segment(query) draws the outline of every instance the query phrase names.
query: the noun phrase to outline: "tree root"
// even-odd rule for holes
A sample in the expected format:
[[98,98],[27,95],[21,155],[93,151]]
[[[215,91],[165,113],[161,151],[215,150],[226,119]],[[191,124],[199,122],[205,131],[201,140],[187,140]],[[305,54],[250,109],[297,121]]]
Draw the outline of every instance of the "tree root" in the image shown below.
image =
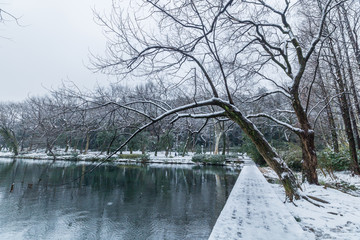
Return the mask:
[[317,201],[325,204],[330,204],[330,202],[324,200],[317,197],[316,197],[309,195],[301,195],[301,197],[310,203],[318,207],[323,207],[324,209],[324,206],[316,203],[313,201]]
[[307,195],[307,197],[319,202],[327,204],[329,204],[331,203],[325,200],[321,199],[320,198],[309,195]]
[[325,207],[321,205],[316,203],[309,199],[306,195],[302,195],[302,198],[309,202],[310,203],[318,207]]

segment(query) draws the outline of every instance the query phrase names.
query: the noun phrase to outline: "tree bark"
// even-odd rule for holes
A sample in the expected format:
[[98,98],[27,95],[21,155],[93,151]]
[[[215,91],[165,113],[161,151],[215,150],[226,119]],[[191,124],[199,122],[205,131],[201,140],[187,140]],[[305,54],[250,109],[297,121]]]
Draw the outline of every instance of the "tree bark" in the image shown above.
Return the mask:
[[222,102],[221,101],[218,105],[223,108],[226,112],[227,116],[240,126],[244,132],[252,141],[269,166],[275,171],[279,178],[285,190],[286,195],[290,201],[301,198],[298,192],[299,186],[294,175],[291,171],[286,164],[275,151],[274,149],[268,142],[263,135],[256,127],[253,123],[243,116],[241,112],[232,105]]
[[[348,87],[348,82],[346,78],[346,70],[347,70],[348,75],[350,80],[350,87],[352,91],[353,95],[354,98],[357,99],[357,93],[354,85],[354,89],[351,85],[352,83],[354,84],[354,80],[349,58],[349,55],[347,51],[347,45],[346,45],[344,33],[343,28],[341,21],[340,22],[340,27],[343,44],[341,48],[339,41],[337,41],[338,54],[340,59],[342,62],[346,62],[347,67],[345,71],[345,64],[343,64],[341,69],[342,69],[343,82],[344,88],[346,92],[349,92]],[[352,128],[357,148],[360,149],[360,138],[357,125],[355,116],[351,101],[351,98],[346,95],[345,95],[348,105],[347,104],[349,113],[352,125]],[[345,53],[345,61],[342,53],[342,49]],[[339,14],[340,19],[341,19],[341,15]]]
[[215,123],[215,140],[214,155],[218,155],[219,151],[219,147],[221,138],[224,132],[223,127],[222,128],[221,123]]
[[338,135],[336,129],[335,121],[329,100],[330,100],[323,80],[321,71],[319,70],[318,69],[319,83],[322,92],[322,94],[325,98],[326,102],[324,103],[326,104],[325,107],[327,117],[330,128],[331,137],[332,141],[332,145],[334,152],[338,153],[339,152]]
[[109,155],[111,151],[111,148],[117,136],[117,129],[115,129],[114,133],[110,142],[107,148],[107,155]]
[[186,140],[182,153],[182,157],[184,157],[186,153],[187,149],[191,139],[192,134],[191,131],[188,131],[187,139]]
[[[338,60],[336,54],[335,50],[331,41],[329,41],[330,50],[332,54],[333,63],[335,67],[335,74],[334,78],[335,82],[335,86],[337,86],[337,91],[340,95],[339,99],[341,112],[344,123],[345,129],[346,134],[349,145],[349,149],[352,161],[352,165],[351,167],[354,174],[360,175],[360,166],[359,168],[354,135],[352,129],[350,115],[345,91],[345,87],[343,79],[341,72],[341,68]],[[330,63],[329,65],[332,70],[332,67]]]
[[66,142],[65,152],[67,153],[70,146],[71,138],[72,137],[67,137]]
[[[339,14],[340,22],[342,39],[343,43],[343,48],[345,53],[347,69],[349,77],[350,83],[350,87],[353,98],[356,111],[359,118],[360,120],[360,106],[359,102],[358,93],[355,83],[353,71],[351,65],[350,57],[349,55],[348,48],[345,36],[342,18],[340,12]],[[350,37],[350,42],[351,42],[356,54],[359,56],[355,59],[357,59],[359,68],[360,68],[360,53],[356,42],[355,41],[353,34],[350,28],[350,24],[347,18],[347,16],[345,16],[346,29],[348,30],[348,34]]]
[[226,134],[224,131],[223,138],[223,144],[222,155],[226,155]]
[[356,60],[359,67],[360,70],[360,51],[359,46],[352,31],[352,30],[349,19],[348,18],[348,14],[344,4],[343,2],[342,4],[340,4],[343,15],[346,28],[350,41],[354,51]]
[[315,135],[314,131],[311,126],[307,115],[303,107],[302,107],[298,92],[296,88],[291,90],[292,100],[292,105],[296,115],[301,128],[302,132],[298,134],[301,143],[303,162],[303,178],[307,180],[311,184],[318,184],[318,179],[316,170],[317,164],[317,157],[315,145]]
[[86,142],[84,152],[85,156],[88,152],[90,140],[90,133],[89,130],[86,134]]

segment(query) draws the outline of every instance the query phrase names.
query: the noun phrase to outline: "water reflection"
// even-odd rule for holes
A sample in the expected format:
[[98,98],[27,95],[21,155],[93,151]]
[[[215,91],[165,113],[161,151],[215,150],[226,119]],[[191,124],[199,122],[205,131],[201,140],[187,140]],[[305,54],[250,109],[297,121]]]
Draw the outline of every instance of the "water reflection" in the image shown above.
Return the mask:
[[[107,164],[95,169],[91,174],[81,175],[93,167],[86,163],[52,162],[25,160],[4,160],[0,159],[0,239],[207,239],[214,224],[236,180],[238,172],[231,169],[220,167],[206,167],[175,165],[121,165]],[[74,179],[79,179],[69,184],[59,185],[69,182]],[[10,194],[12,182],[15,188]]]

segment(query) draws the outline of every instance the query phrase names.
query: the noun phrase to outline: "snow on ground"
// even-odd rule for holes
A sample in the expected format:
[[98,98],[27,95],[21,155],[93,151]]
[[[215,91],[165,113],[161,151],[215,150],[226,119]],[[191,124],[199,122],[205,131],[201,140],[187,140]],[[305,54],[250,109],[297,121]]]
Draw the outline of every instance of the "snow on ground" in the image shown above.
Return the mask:
[[279,239],[293,240],[314,239],[314,234],[304,231],[287,209],[279,199],[270,185],[266,180],[252,161],[246,161],[238,179],[234,186],[228,199],[210,235],[209,240],[251,239],[256,240],[281,240]]
[[[302,228],[306,231],[315,233],[316,239],[337,239],[356,240],[360,239],[360,197],[360,178],[357,176],[353,176],[348,172],[333,172],[337,179],[333,179],[320,173],[319,174],[319,182],[328,184],[345,183],[358,187],[356,190],[352,188],[349,193],[343,193],[344,189],[339,190],[321,185],[317,186],[306,184],[302,185],[304,195],[308,195],[319,198],[328,202],[329,204],[313,201],[313,202],[322,206],[318,207],[311,203],[303,199],[295,202],[296,206],[291,203],[285,203],[286,207],[299,223]],[[284,201],[285,192],[280,184],[271,184],[280,199]],[[269,168],[262,168],[262,172],[268,177],[276,177],[276,174]]]
[[327,186],[329,185],[346,189],[347,193],[348,193],[355,196],[360,197],[360,176],[354,175],[349,171],[342,171],[340,172],[335,172],[333,177],[329,173],[324,173],[327,175],[325,175],[321,172],[318,173],[319,180],[320,184]]
[[[149,153],[145,153],[151,158],[146,162],[154,164],[156,163],[165,164],[189,164],[194,165],[195,163],[191,160],[194,153],[189,153],[185,156],[177,155],[171,152],[167,157],[165,152],[158,152],[156,157],[153,151]],[[96,161],[100,162],[107,159],[108,155],[98,152],[94,151],[90,151],[86,154],[81,154],[74,152],[70,151],[66,153],[63,149],[58,149],[54,152],[56,155],[56,160]],[[46,154],[44,149],[39,150],[20,154],[15,158],[33,159],[40,160],[53,160],[53,156]],[[127,159],[119,158],[116,153],[112,158],[112,162],[137,163],[142,162],[137,159]],[[14,157],[13,153],[6,151],[0,151],[0,157],[11,158],[9,157]],[[236,163],[230,163],[226,164],[236,167],[238,167],[242,164]],[[125,155],[131,153],[128,151],[124,151],[121,153]],[[133,154],[141,154],[141,151],[134,151]]]
[[[82,154],[76,153],[70,151],[66,153],[63,149],[58,149],[60,150],[54,151],[58,160],[75,160],[73,159],[86,161],[97,160],[104,160],[109,156],[100,152],[90,151],[86,154]],[[154,155],[154,153],[149,153],[150,158],[149,163],[166,163],[189,164],[195,164],[191,161],[193,154],[191,153],[183,157],[178,155],[176,156],[173,154],[165,157],[165,152],[159,152],[157,156]],[[26,153],[22,153],[17,156],[17,158],[39,159],[48,160],[52,160],[53,156],[46,154],[44,150],[37,150],[39,151],[34,151]],[[116,157],[119,155],[114,155],[114,161],[125,162],[139,162],[135,159],[121,159]],[[13,152],[4,151],[0,151],[0,157],[14,157]],[[142,154],[138,151],[134,151],[133,154]],[[122,154],[131,154],[127,151]]]

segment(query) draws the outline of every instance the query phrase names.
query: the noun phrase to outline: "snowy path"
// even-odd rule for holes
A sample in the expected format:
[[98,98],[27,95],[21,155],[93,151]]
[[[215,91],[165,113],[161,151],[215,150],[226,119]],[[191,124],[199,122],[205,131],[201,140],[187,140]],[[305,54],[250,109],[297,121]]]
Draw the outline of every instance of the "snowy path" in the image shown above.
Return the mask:
[[253,162],[249,160],[242,170],[238,179],[215,225],[209,238],[211,240],[225,240],[238,239],[257,240],[264,239],[269,240],[274,239],[278,240],[285,239],[287,240],[304,239],[310,240],[315,238],[310,233],[304,232],[300,226],[292,216]]

